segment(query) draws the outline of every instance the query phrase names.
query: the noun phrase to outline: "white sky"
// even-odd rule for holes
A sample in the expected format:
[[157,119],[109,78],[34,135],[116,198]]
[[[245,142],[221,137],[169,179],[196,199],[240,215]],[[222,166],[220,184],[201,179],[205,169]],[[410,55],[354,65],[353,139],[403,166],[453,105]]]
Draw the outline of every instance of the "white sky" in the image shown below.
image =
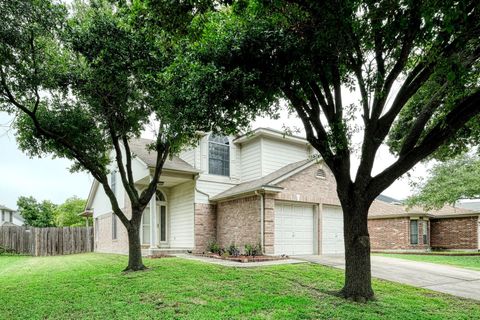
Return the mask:
[[[39,200],[47,199],[59,204],[69,197],[76,195],[82,198],[87,198],[93,178],[85,173],[70,173],[68,169],[71,164],[67,159],[53,159],[49,157],[41,159],[35,158],[31,159],[18,149],[13,132],[9,127],[12,117],[0,111],[0,203],[15,209],[18,196],[32,196]],[[267,118],[259,118],[252,124],[252,128],[261,127],[268,127],[281,130],[286,126],[290,128],[303,128],[301,121],[295,115],[288,115],[288,111],[282,110],[280,119],[274,120]],[[387,195],[399,199],[407,197],[411,192],[407,178],[398,180],[383,193]],[[377,155],[374,173],[384,168],[395,159],[389,152],[386,147],[382,146]],[[418,165],[416,170],[410,173],[414,176],[421,176],[426,174],[425,165]],[[358,162],[354,159],[352,164],[355,168]]]

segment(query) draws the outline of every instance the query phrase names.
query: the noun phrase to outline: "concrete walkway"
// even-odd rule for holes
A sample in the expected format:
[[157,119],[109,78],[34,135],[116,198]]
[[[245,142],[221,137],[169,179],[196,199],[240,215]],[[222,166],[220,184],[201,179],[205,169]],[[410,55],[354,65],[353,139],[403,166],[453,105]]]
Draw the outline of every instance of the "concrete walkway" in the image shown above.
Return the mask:
[[290,259],[276,260],[260,262],[251,262],[245,263],[233,261],[212,258],[192,255],[190,254],[177,254],[176,256],[181,258],[198,261],[229,267],[249,268],[256,267],[260,267],[278,265],[292,264],[305,263],[306,261],[302,259],[301,260],[297,259]]
[[[478,271],[445,265],[407,260],[395,258],[376,256],[371,256],[372,268],[372,275],[375,277],[441,292],[472,299],[480,300],[480,271]],[[297,256],[294,258],[299,258],[311,262],[338,268],[345,269],[344,256]]]

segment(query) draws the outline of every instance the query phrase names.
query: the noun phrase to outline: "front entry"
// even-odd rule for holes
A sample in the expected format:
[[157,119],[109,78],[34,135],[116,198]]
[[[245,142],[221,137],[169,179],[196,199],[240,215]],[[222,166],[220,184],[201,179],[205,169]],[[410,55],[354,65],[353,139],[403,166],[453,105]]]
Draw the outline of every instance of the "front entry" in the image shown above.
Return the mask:
[[[142,218],[142,226],[141,239],[143,245],[158,246],[164,246],[168,245],[168,227],[167,204],[165,196],[161,191],[157,190],[156,195],[155,201],[152,200],[149,206],[146,207]],[[156,210],[151,210],[150,206],[152,202],[155,203]],[[151,230],[153,226],[155,229]],[[155,239],[155,241],[151,240]]]

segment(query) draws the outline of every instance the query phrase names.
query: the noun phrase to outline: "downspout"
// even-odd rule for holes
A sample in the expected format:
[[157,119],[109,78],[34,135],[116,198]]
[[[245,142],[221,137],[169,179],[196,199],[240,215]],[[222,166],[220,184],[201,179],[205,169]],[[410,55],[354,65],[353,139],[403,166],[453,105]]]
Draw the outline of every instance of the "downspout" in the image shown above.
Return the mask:
[[265,253],[264,248],[264,194],[257,191],[254,193],[260,196],[260,242],[262,254],[264,254]]

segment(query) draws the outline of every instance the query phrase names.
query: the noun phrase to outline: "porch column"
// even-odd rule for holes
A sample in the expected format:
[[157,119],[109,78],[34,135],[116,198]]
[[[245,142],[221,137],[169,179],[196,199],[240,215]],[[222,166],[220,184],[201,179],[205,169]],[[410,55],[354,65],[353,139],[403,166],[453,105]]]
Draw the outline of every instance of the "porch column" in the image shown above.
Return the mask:
[[150,202],[150,248],[152,249],[157,247],[158,245],[157,232],[157,223],[156,206],[157,208],[156,201],[156,194],[154,194],[151,199]]

